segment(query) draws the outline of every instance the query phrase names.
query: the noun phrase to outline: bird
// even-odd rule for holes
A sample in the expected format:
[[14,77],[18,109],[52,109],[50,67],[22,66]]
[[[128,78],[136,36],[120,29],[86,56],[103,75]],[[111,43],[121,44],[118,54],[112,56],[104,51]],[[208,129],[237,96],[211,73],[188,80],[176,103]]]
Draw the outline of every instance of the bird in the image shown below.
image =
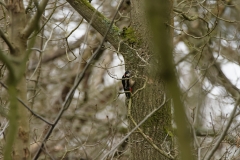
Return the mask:
[[128,99],[131,97],[132,87],[133,84],[131,82],[133,81],[129,78],[131,78],[131,74],[130,71],[126,71],[122,77],[122,82],[123,88],[125,92],[125,94]]

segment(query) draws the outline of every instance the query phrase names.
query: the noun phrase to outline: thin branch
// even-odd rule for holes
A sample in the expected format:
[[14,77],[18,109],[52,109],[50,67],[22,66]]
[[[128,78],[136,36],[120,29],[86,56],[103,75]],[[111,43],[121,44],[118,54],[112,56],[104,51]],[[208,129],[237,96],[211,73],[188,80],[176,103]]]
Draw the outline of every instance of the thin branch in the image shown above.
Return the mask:
[[9,71],[9,77],[15,79],[16,78],[16,74],[14,68],[14,66],[11,59],[8,57],[7,56],[7,55],[3,53],[1,49],[0,50],[0,59],[4,64],[5,62],[5,64]]
[[[41,32],[45,26],[49,21],[50,19],[53,15],[55,11],[59,6],[56,6],[56,5],[58,1],[55,1],[52,12],[50,13],[47,20],[45,20],[45,21],[39,30],[34,33],[34,36]],[[45,17],[44,16],[44,18],[45,18]]]
[[9,121],[7,121],[2,130],[0,133],[0,137],[1,136],[9,125]]
[[[106,32],[107,29],[109,28],[111,20],[110,20],[105,17],[93,7],[91,6],[87,0],[67,0],[67,1],[82,17],[88,22],[92,21],[91,26],[95,29],[103,36]],[[111,30],[110,33],[112,34],[108,34],[106,37],[106,40],[110,42],[114,47],[114,48],[118,48],[118,46],[120,39],[118,33],[119,35],[119,29],[114,25],[112,25],[110,29]]]
[[30,21],[29,21],[24,29],[21,34],[25,37],[28,38],[36,28],[36,26],[37,26],[41,16],[44,11],[45,8],[48,2],[48,0],[42,0],[40,4],[39,4],[37,8],[38,8],[37,12],[35,14]]
[[148,79],[147,77],[146,79],[143,86],[142,87],[137,89],[132,95],[133,96],[138,92],[144,89],[146,86]]
[[[51,32],[49,37],[45,43],[43,49],[42,50],[38,50],[40,53],[44,52],[46,48],[49,41],[51,40],[53,32],[55,28],[53,28]],[[29,80],[31,80],[33,76],[34,76],[38,69],[41,64],[42,60],[42,54],[41,54],[40,59],[34,71],[30,77]]]
[[0,5],[5,6],[3,7],[7,8],[5,3],[3,2],[5,1],[0,0]]
[[229,20],[219,17],[219,15],[216,15],[212,12],[206,7],[201,4],[203,3],[200,3],[197,1],[200,6],[202,7],[215,17],[220,20],[230,23],[236,23],[240,21],[234,20]]
[[232,122],[234,118],[234,116],[238,107],[238,106],[240,102],[240,98],[238,95],[238,98],[232,112],[231,113],[231,114],[225,127],[223,131],[220,136],[215,145],[211,150],[210,152],[205,159],[206,160],[210,160],[212,157],[214,153],[215,153],[219,146],[222,141],[226,135],[228,130],[229,129]]
[[[66,54],[66,50],[61,48],[58,48],[53,54],[53,55],[46,57],[42,59],[42,63],[47,63],[53,61],[53,60]],[[67,52],[70,51],[74,50],[75,48],[79,47],[79,45],[83,42],[84,36],[82,36],[73,43],[69,45],[68,44],[67,51]],[[30,66],[29,70],[32,70],[36,68],[38,62],[33,62],[33,64],[34,65]],[[36,51],[40,52],[43,51],[37,48],[30,48],[33,50],[37,50]]]
[[16,50],[15,47],[14,45],[13,47],[13,45],[8,38],[2,31],[0,28],[0,35],[5,42],[8,46],[10,50],[11,53],[14,54]]
[[[50,125],[52,125],[54,124],[50,122],[44,119],[44,118],[37,114],[30,108],[19,98],[16,99],[27,109],[36,117],[41,120]],[[0,83],[4,88],[8,90],[8,88],[4,83],[0,81]]]
[[201,18],[197,15],[192,16],[188,16],[187,14],[176,8],[173,8],[173,11],[178,13],[182,15],[183,18],[189,21],[193,21]]

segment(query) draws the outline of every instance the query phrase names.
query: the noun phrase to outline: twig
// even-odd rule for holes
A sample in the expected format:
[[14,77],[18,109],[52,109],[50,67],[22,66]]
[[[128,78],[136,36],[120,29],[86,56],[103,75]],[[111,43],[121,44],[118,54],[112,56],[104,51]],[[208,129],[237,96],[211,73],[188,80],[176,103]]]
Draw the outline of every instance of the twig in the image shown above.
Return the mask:
[[[77,30],[77,29],[82,23],[84,19],[82,17],[82,19],[76,27],[65,37],[66,41],[66,44],[67,46],[65,50],[67,58],[69,62],[73,61],[77,58],[73,52],[71,50],[68,43],[68,39],[71,34],[76,30]],[[71,61],[70,59],[67,52],[68,52],[68,50],[71,52],[74,57]]]
[[1,136],[9,125],[9,121],[8,120],[0,133],[0,137]]
[[146,86],[148,79],[147,77],[144,83],[143,87],[140,88],[135,91],[131,96],[133,96],[138,92],[144,89]]
[[30,77],[29,80],[33,79],[32,78],[35,74],[39,68],[40,64],[41,66],[42,60],[42,52],[44,52],[46,48],[48,43],[51,39],[53,32],[53,30],[56,28],[53,28],[51,32],[49,37],[45,43],[43,49],[42,50],[38,49],[36,49],[39,53],[40,51],[41,57],[40,55],[40,59],[34,71]]

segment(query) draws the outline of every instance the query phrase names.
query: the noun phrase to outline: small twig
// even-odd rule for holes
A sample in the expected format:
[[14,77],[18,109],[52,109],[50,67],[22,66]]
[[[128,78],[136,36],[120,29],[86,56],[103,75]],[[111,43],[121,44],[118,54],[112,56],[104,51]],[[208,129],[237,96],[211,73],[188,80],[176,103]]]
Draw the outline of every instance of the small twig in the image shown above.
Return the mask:
[[150,64],[142,58],[134,48],[135,52],[135,54],[145,63],[148,65]]
[[68,150],[67,148],[66,151],[65,151],[63,156],[62,156],[61,160],[64,160],[66,155],[70,152],[74,151],[82,147],[80,146],[73,148]]
[[39,51],[41,55],[40,58],[40,59],[34,71],[30,77],[29,80],[33,79],[32,78],[35,74],[39,68],[40,65],[42,61],[42,52],[44,52],[46,48],[48,43],[51,39],[53,32],[53,30],[56,28],[53,28],[51,32],[49,37],[45,43],[43,49],[42,50],[38,49],[34,49],[38,51]]
[[148,79],[147,77],[144,83],[143,87],[140,88],[135,91],[132,95],[133,96],[138,92],[144,89],[146,86]]
[[[70,62],[74,61],[77,57],[75,55],[71,50],[68,43],[68,39],[71,34],[78,29],[78,28],[82,23],[84,19],[82,17],[82,19],[76,27],[72,30],[71,31],[66,37],[65,35],[66,43],[67,47],[66,47],[65,51],[66,49],[66,55],[69,62]],[[71,52],[74,57],[71,61],[70,59],[67,52],[68,52],[68,50]]]
[[217,15],[216,15],[213,13],[208,9],[206,9],[208,8],[202,5],[202,4],[197,1],[200,6],[202,7],[215,17],[217,18],[215,19],[219,19],[226,22],[231,23],[236,23],[240,21],[233,20],[229,20],[222,18]]
[[213,120],[211,112],[210,113],[211,125],[212,125],[213,133],[216,134],[216,133]]
[[9,125],[9,121],[8,120],[0,133],[0,137],[2,135],[8,126]]

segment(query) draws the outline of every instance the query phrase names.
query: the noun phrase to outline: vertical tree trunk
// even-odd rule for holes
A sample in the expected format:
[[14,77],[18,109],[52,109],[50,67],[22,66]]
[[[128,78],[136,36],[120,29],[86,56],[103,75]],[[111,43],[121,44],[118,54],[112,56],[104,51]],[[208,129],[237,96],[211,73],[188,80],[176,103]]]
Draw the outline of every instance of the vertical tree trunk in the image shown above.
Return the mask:
[[187,118],[185,112],[183,103],[181,99],[181,93],[176,76],[175,69],[174,60],[172,52],[173,30],[171,26],[173,26],[173,21],[171,16],[173,8],[173,0],[168,0],[161,3],[156,0],[151,2],[146,0],[144,5],[146,9],[146,17],[148,18],[148,22],[149,28],[151,32],[152,43],[154,51],[153,58],[152,68],[153,72],[157,77],[161,77],[166,84],[167,91],[171,94],[171,97],[173,101],[174,112],[174,121],[177,127],[176,132],[179,147],[180,157],[185,160],[190,160],[194,159],[193,153],[191,149],[192,141],[191,135],[187,126],[188,126]]
[[[22,0],[15,0],[11,1],[8,1],[7,8],[11,19],[8,34],[9,32],[9,38],[13,46],[15,46],[15,50],[9,53],[18,61],[15,65],[18,69],[16,72],[16,77],[8,80],[9,90],[13,89],[12,92],[9,91],[12,97],[14,102],[14,98],[18,97],[22,100],[27,104],[26,91],[26,81],[25,76],[21,76],[22,65],[21,63],[25,56],[27,45],[27,39],[21,36],[20,32],[24,27],[26,22],[25,11]],[[9,117],[10,123],[7,138],[7,144],[5,150],[4,158],[7,159],[17,159],[15,160],[24,159],[30,159],[29,144],[29,115],[27,109],[23,105],[16,101],[15,105],[10,105]],[[17,94],[11,94],[15,92]],[[12,101],[9,102],[12,103]]]
[[[150,71],[150,66],[145,63],[139,58],[134,58],[128,55],[125,61],[128,64],[132,64],[126,66],[126,70],[130,70],[134,72],[137,77],[135,80],[136,82],[133,88],[133,92],[140,88],[144,87],[145,80],[147,80],[145,88],[137,93],[132,99],[131,114],[134,120],[138,123],[147,115],[153,110],[158,107],[163,103],[165,91],[164,83],[158,75]],[[172,147],[172,137],[167,133],[171,133],[171,124],[172,120],[171,111],[171,107],[168,101],[163,107],[152,116],[140,127],[145,134],[151,142],[164,151],[169,151]],[[138,52],[138,53],[143,59],[148,61],[148,63],[154,59],[153,54],[153,49],[151,45],[151,39],[147,25],[147,21],[144,14],[145,14],[143,6],[144,1],[138,0],[134,0],[132,3],[132,14],[131,12],[132,25],[138,37],[138,42],[134,47]],[[170,158],[165,156],[155,149],[139,132],[135,132],[130,138],[131,159],[136,160],[149,160],[153,159],[164,160]],[[130,119],[130,130],[135,126]]]

